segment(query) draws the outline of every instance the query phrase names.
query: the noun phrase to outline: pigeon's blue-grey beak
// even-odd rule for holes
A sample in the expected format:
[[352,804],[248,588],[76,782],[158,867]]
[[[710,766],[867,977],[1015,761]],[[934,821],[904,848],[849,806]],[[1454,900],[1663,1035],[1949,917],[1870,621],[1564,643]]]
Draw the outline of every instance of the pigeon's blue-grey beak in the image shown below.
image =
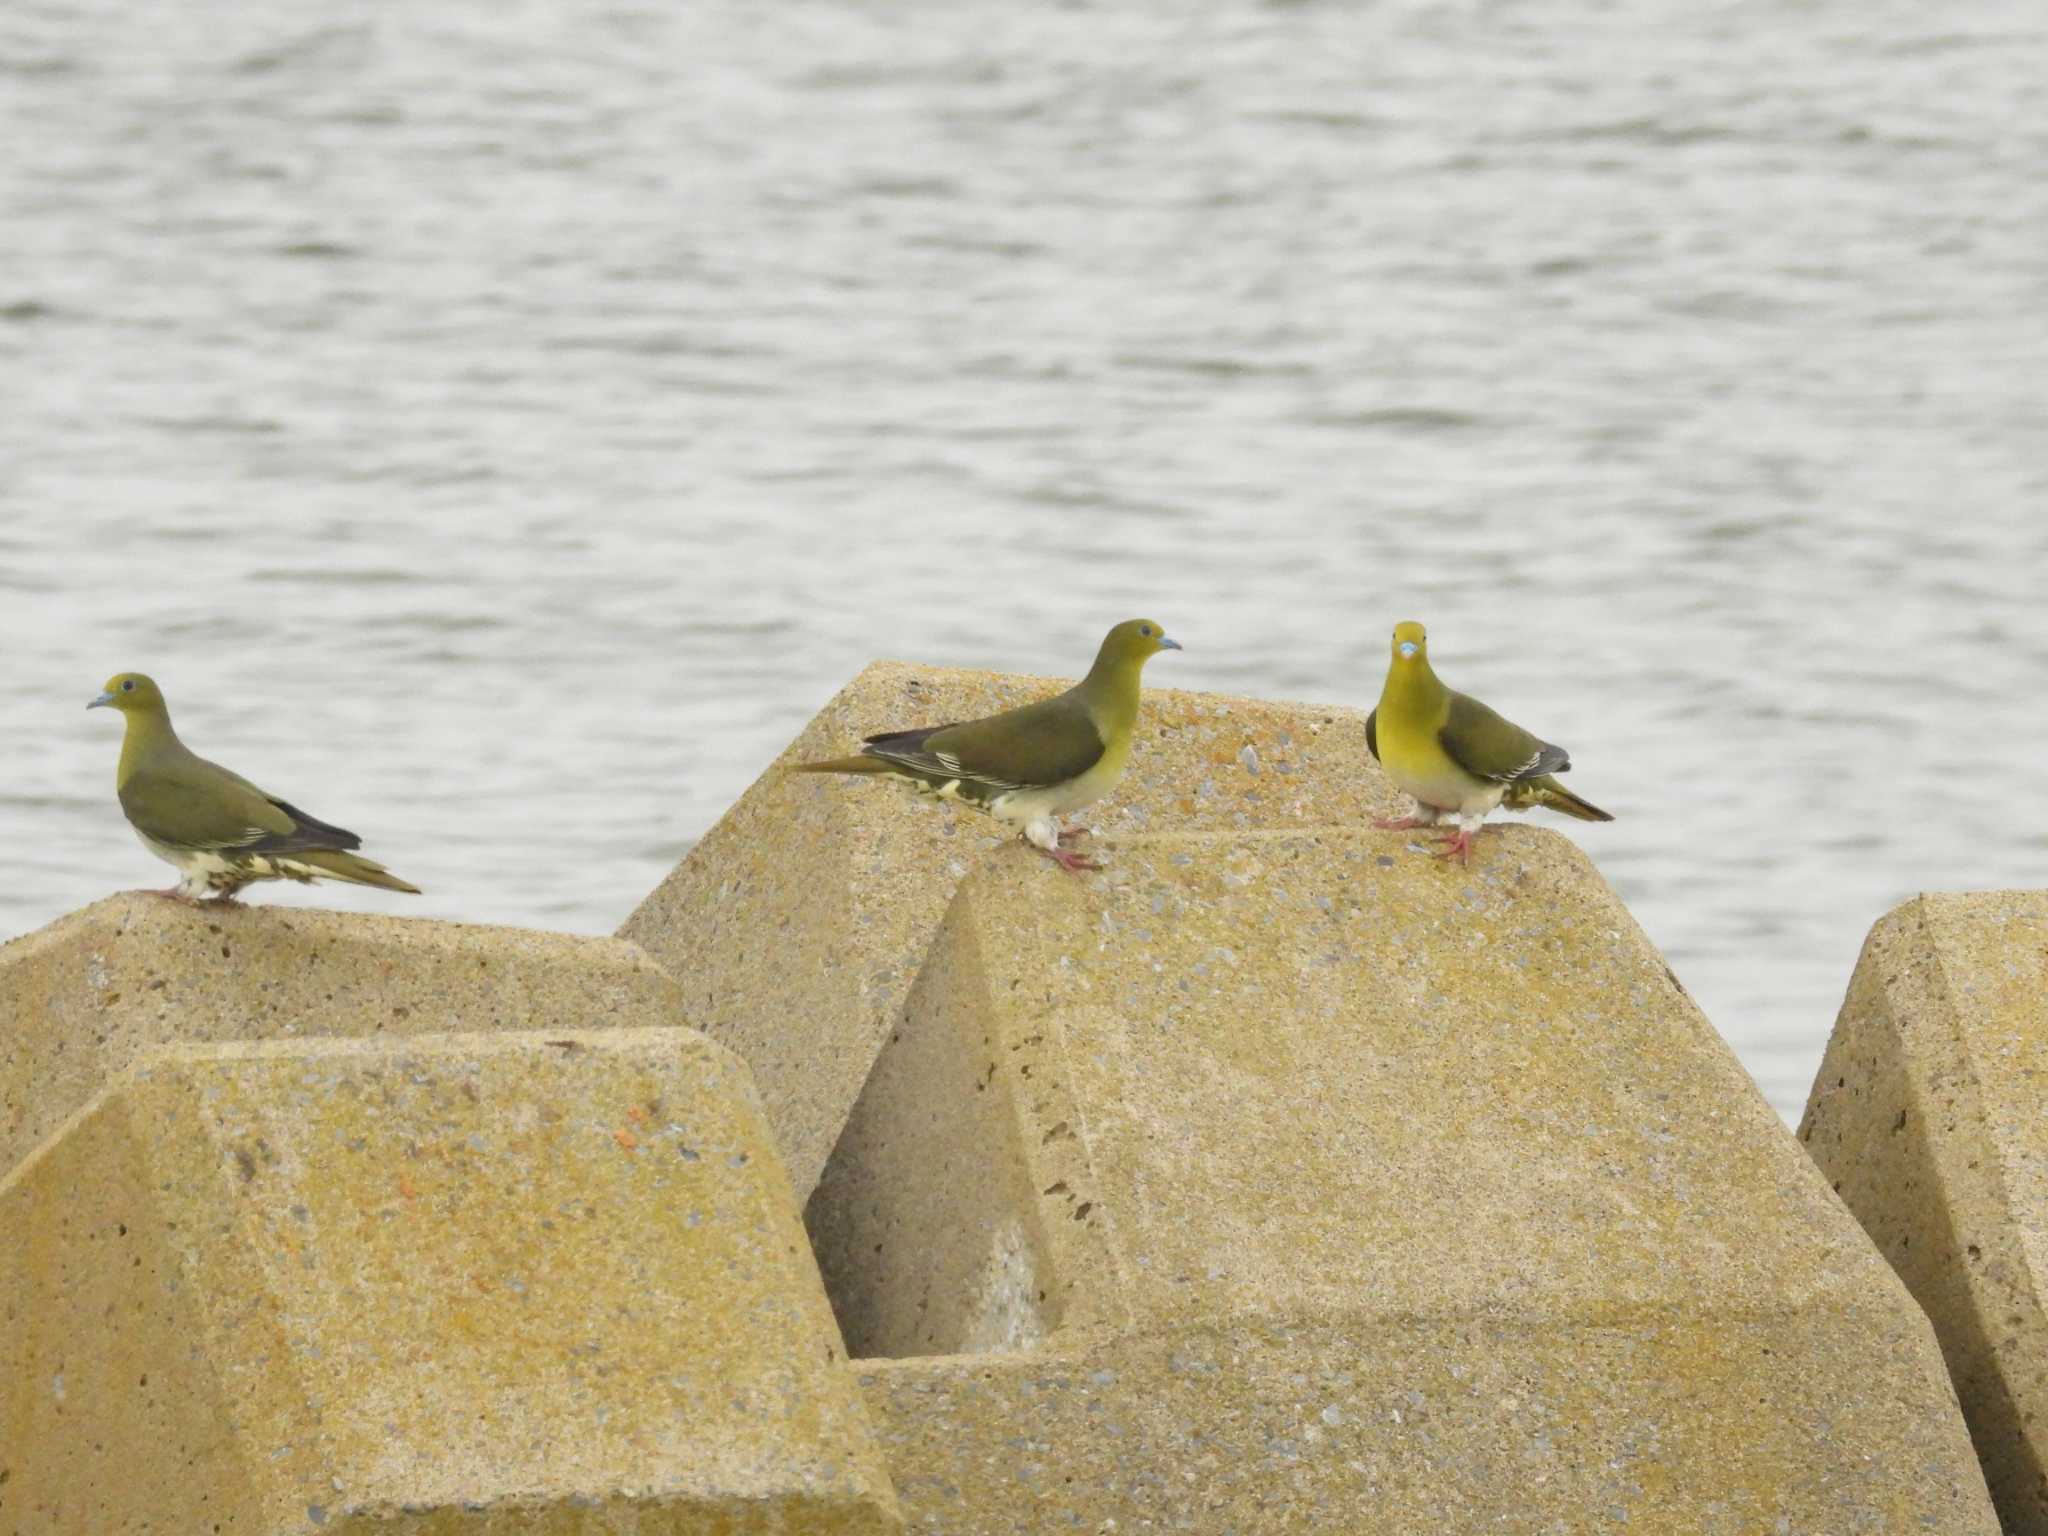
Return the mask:
[[1397,650],[1404,659],[1412,659],[1418,654],[1419,648],[1415,642],[1411,641],[1399,643]]
[[1161,649],[1179,650],[1183,649],[1181,643],[1163,634],[1160,637],[1160,645]]
[[113,705],[115,701],[113,693],[103,691],[86,705],[87,709]]

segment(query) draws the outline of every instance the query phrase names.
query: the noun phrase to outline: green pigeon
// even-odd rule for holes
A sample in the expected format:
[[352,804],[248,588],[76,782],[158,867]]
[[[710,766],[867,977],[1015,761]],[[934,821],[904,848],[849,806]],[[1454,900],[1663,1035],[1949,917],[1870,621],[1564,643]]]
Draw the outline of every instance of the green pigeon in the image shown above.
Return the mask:
[[1447,815],[1456,817],[1457,827],[1437,854],[1467,861],[1473,837],[1488,812],[1500,804],[1517,811],[1543,805],[1582,820],[1604,822],[1614,817],[1564,788],[1553,776],[1571,767],[1566,750],[1541,740],[1475,699],[1447,688],[1430,667],[1424,626],[1409,620],[1394,628],[1390,666],[1379,702],[1366,721],[1367,748],[1397,786],[1416,800],[1414,815],[1374,821],[1376,828],[1399,829],[1432,826]]
[[1023,839],[1068,870],[1098,869],[1101,865],[1060,845],[1080,833],[1062,826],[1060,818],[1100,799],[1118,784],[1128,764],[1139,706],[1141,672],[1146,661],[1160,651],[1182,649],[1155,621],[1134,618],[1110,629],[1086,678],[1054,698],[969,722],[868,735],[859,755],[795,765],[795,772],[885,775],[907,782],[921,793],[965,802],[1018,830]]
[[354,851],[362,842],[356,834],[316,819],[228,770],[193,754],[174,732],[165,700],[155,681],[139,673],[121,673],[112,678],[87,708],[112,707],[125,717],[125,732],[117,772],[117,792],[122,808],[146,848],[181,871],[180,883],[162,894],[193,902],[209,895],[230,904],[244,884],[267,879],[335,880],[418,894],[419,889]]

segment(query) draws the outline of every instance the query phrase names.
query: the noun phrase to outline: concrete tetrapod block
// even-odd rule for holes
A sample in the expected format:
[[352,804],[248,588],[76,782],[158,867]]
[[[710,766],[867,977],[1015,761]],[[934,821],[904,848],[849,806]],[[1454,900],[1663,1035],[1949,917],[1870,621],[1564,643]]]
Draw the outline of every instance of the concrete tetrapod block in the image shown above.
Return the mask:
[[[694,1023],[742,1054],[754,1071],[800,1196],[813,1186],[901,1006],[954,889],[971,868],[1046,862],[973,809],[919,797],[898,783],[787,775],[789,763],[854,752],[862,736],[882,729],[979,717],[1054,694],[1066,681],[877,662],[840,692],[618,930],[684,981]],[[1307,828],[1385,815],[1400,799],[1365,752],[1362,711],[1146,688],[1130,769],[1116,793],[1084,816],[1106,837],[1109,858],[1125,835],[1160,827],[1192,831]]]
[[911,1529],[960,1536],[1060,1531],[1291,1532],[1995,1532],[1995,1521],[1928,1324],[1615,897],[1572,844],[1549,831],[1519,827],[1483,836],[1466,871],[1369,832],[1126,839],[1113,874],[1077,882],[1033,861],[992,866],[966,880],[805,1216],[847,1339],[860,1365]]
[[684,1024],[682,992],[646,955],[621,940],[435,921],[249,905],[195,908],[148,893],[128,892],[103,900],[0,947],[0,1175],[140,1053],[163,1043],[331,1035],[387,1036],[484,1028],[595,1027],[613,1021]]
[[1874,926],[1864,945],[1799,1130],[1810,1154],[1933,1321],[2007,1532],[2048,1534],[2048,1165],[2048,892],[1923,895],[1896,908]]
[[16,1536],[389,1534],[393,1536],[736,1536],[740,1533],[882,1533],[901,1529],[870,1426],[743,1064],[691,1030],[666,1028],[166,1047],[114,1082],[0,1185],[0,1531]]

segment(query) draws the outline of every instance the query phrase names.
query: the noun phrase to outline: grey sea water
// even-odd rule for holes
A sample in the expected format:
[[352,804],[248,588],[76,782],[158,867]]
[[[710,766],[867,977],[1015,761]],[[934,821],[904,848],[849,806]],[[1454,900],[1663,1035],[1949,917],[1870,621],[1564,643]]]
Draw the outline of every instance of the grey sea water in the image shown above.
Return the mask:
[[584,5],[457,0],[418,6],[13,0],[0,18],[0,936],[25,931],[114,888],[164,882],[113,804],[116,722],[81,707],[114,669],[155,672],[191,745],[348,827],[428,895],[266,889],[260,899],[609,931],[839,683],[876,655],[1072,673],[1112,619],[1148,612],[1187,642],[1153,682],[1358,704],[1376,697],[1390,624],[1425,619],[1442,674],[1574,751],[1574,786],[1621,817],[1579,837],[1782,1111],[1796,1112],[1869,922],[1916,889],[2039,885],[2047,877],[2048,647],[2048,177],[2048,10],[2006,3],[1421,3]]

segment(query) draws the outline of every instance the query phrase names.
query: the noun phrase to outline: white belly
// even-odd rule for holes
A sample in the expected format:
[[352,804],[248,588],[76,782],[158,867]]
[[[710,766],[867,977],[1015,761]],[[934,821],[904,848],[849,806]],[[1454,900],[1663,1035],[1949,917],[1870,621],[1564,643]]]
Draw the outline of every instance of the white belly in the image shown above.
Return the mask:
[[1128,762],[1130,748],[1127,741],[1121,750],[1111,749],[1088,772],[1063,784],[1008,792],[989,801],[987,809],[993,817],[1022,831],[1027,840],[1042,848],[1056,846],[1057,818],[1086,807],[1112,791],[1121,780]]
[[1461,773],[1421,774],[1402,774],[1388,763],[1388,775],[1397,786],[1423,804],[1438,810],[1472,816],[1482,816],[1498,806],[1507,786],[1497,782],[1477,779]]
[[1064,784],[1014,791],[996,797],[989,802],[989,813],[1006,823],[1021,826],[1033,820],[1060,816],[1086,807],[1112,791],[1121,780],[1128,761],[1127,747],[1122,753],[1110,752],[1085,774]]

